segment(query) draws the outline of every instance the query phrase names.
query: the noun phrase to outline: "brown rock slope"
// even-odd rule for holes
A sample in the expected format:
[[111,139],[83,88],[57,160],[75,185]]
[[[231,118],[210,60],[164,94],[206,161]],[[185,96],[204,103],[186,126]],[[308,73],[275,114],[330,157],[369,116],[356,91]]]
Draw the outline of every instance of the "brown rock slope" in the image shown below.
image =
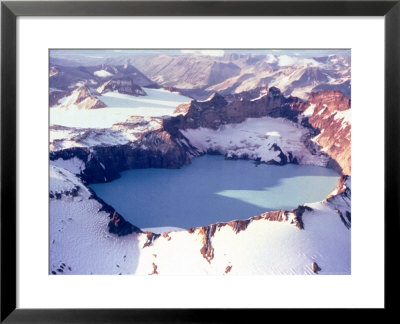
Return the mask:
[[91,94],[90,90],[85,86],[80,86],[68,94],[64,102],[60,106],[60,108],[67,108],[73,106],[79,109],[93,109],[102,108],[106,107],[106,104]]
[[351,100],[340,92],[335,90],[327,90],[318,92],[312,94],[307,102],[303,104],[301,110],[305,110],[315,104],[312,115],[307,118],[311,126],[319,130],[320,134],[313,140],[321,146],[322,150],[326,152],[338,165],[329,165],[346,175],[351,175],[351,122],[350,118],[351,114]]

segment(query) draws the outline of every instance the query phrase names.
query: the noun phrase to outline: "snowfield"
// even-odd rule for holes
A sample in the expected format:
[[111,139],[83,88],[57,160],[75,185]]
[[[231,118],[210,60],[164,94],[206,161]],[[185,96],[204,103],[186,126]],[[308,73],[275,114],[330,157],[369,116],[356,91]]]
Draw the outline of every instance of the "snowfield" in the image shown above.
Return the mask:
[[112,76],[113,74],[105,70],[97,70],[99,71],[95,71],[93,74],[96,76],[104,78],[107,77]]
[[51,165],[54,166],[59,167],[61,170],[64,169],[76,175],[79,175],[85,169],[85,165],[83,161],[76,157],[66,160],[64,160],[60,158],[51,162]]
[[[144,88],[148,95],[139,97],[122,94],[115,92],[108,92],[102,95],[95,96],[107,105],[107,107],[98,109],[77,109],[68,104],[68,101],[74,102],[77,98],[64,98],[59,101],[60,105],[50,108],[50,125],[56,125],[81,128],[107,128],[116,123],[124,122],[132,116],[155,116],[174,115],[174,111],[177,106],[183,103],[189,102],[191,99],[182,95],[162,89],[152,89]],[[60,108],[65,105],[68,108]]]
[[[304,212],[303,217],[304,229],[300,229],[291,223],[291,218],[281,222],[264,219],[252,220],[246,229],[236,233],[232,227],[227,225],[217,228],[213,236],[209,237],[214,253],[213,259],[209,261],[200,253],[204,243],[204,234],[199,227],[192,232],[178,229],[162,235],[147,246],[148,239],[146,233],[135,233],[121,237],[108,233],[109,214],[99,210],[102,206],[100,202],[92,197],[91,191],[74,175],[65,169],[50,165],[50,193],[59,195],[50,199],[50,274],[136,274],[140,275],[161,274],[180,275],[189,274],[238,275],[261,274],[315,274],[312,268],[315,261],[321,269],[318,274],[350,274],[350,230],[341,219],[338,210],[343,214],[350,208],[350,199],[341,194],[322,202],[307,204],[313,210]],[[80,188],[72,195],[71,189]],[[161,233],[162,229],[152,230]],[[350,180],[345,184],[350,187]]]
[[106,146],[121,145],[129,143],[134,143],[142,133],[149,131],[154,131],[162,127],[162,118],[142,117],[128,117],[124,124],[116,124],[108,128],[80,128],[70,127],[50,126],[50,150],[54,151],[74,147],[85,147],[90,148],[96,146]]
[[184,136],[199,150],[203,152],[207,152],[207,150],[218,151],[230,157],[239,157],[246,156],[251,159],[256,159],[260,158],[263,162],[273,161],[280,162],[280,151],[276,150],[274,144],[280,147],[284,154],[289,158],[289,152],[297,159],[300,164],[309,164],[325,166],[328,160],[327,156],[319,155],[312,155],[308,149],[304,145],[304,137],[309,134],[309,130],[297,124],[285,119],[281,118],[261,117],[263,118],[249,118],[239,124],[231,124],[222,126],[216,130],[204,128],[192,129],[181,131]]

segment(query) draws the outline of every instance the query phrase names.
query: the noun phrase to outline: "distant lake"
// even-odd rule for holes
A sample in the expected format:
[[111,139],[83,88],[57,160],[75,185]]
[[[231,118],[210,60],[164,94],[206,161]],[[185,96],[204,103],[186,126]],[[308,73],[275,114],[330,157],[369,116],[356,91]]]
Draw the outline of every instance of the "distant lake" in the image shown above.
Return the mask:
[[262,164],[257,166],[254,161],[242,160],[225,160],[223,156],[206,155],[192,160],[191,164],[180,169],[135,169],[122,172],[120,178],[109,183],[89,185],[99,197],[115,208],[118,213],[133,224],[141,228],[164,227],[171,227],[188,228],[239,219],[245,219],[268,211],[280,209],[292,209],[301,204],[323,200],[336,186],[339,176],[335,171],[323,167],[288,164],[284,166],[278,166]]

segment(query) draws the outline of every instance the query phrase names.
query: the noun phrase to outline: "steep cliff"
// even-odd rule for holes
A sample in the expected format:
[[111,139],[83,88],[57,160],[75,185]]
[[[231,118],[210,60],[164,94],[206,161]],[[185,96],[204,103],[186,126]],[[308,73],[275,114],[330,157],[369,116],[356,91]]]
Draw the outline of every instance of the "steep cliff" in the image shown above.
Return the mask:
[[310,125],[319,130],[319,134],[312,140],[322,148],[320,149],[325,152],[332,158],[335,163],[330,166],[347,175],[351,174],[351,103],[350,99],[338,91],[332,90],[326,90],[312,94],[307,102],[302,105],[303,115],[307,117]]

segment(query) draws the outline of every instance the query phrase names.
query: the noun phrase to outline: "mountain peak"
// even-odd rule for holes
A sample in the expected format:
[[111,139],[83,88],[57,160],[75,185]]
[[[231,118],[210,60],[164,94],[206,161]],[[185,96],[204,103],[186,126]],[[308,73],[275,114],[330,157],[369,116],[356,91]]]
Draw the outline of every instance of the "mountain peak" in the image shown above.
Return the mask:
[[272,95],[273,96],[278,96],[282,95],[282,94],[279,88],[275,87],[270,87],[268,91],[268,93]]
[[226,106],[227,102],[224,97],[217,92],[215,92],[208,98],[207,102],[211,103],[213,106],[218,107]]
[[128,76],[120,76],[118,77],[114,77],[111,79],[102,84],[97,90],[99,93],[103,93],[111,91],[116,91],[120,93],[125,94],[136,96],[146,96],[147,94],[146,93],[140,86],[133,82],[132,78]]

